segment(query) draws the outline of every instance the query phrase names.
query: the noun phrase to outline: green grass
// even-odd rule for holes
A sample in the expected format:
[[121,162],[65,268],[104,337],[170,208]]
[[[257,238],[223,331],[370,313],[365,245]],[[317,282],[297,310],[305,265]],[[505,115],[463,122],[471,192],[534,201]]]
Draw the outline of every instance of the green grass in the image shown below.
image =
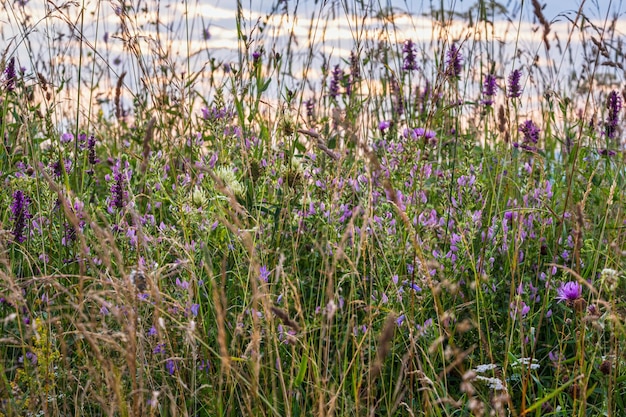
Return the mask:
[[[330,416],[622,416],[626,407],[625,333],[624,233],[623,56],[617,20],[594,20],[586,7],[538,27],[537,42],[527,42],[523,16],[480,0],[477,15],[434,7],[430,38],[406,45],[405,20],[418,28],[423,20],[379,5],[347,2],[315,5],[306,35],[297,30],[300,2],[280,3],[259,21],[242,7],[234,15],[238,56],[222,57],[192,18],[195,5],[183,3],[187,16],[168,9],[122,7],[112,21],[98,5],[92,14],[47,4],[45,20],[28,19],[31,4],[0,2],[17,36],[6,44],[0,70],[0,181],[0,415],[106,416]],[[332,42],[341,19],[348,20],[352,41],[347,55]],[[520,97],[511,97],[510,73],[521,69]],[[452,44],[463,58],[457,72],[449,60]],[[294,34],[287,41],[278,33],[277,22]],[[495,75],[496,90],[483,86],[487,74]],[[568,26],[567,38],[554,35],[555,25]],[[406,63],[409,46],[415,55],[415,71]],[[33,36],[44,36],[47,44],[38,51]],[[72,27],[73,37],[54,34]]]

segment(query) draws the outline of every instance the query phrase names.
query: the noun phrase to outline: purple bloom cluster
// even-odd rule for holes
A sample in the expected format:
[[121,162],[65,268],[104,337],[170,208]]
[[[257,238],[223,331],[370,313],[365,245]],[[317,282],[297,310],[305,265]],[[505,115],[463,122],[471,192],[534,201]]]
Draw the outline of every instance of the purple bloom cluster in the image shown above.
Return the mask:
[[122,164],[121,160],[118,160],[112,169],[114,175],[106,175],[106,180],[112,182],[110,188],[111,196],[109,199],[108,210],[110,214],[117,210],[121,210],[125,206],[128,199],[128,193],[126,189],[131,172],[128,168],[128,164],[126,161],[126,169],[122,168]]
[[447,62],[446,60],[447,66],[446,71],[449,76],[459,78],[462,70],[463,58],[457,46],[453,43],[450,48],[447,52]]
[[417,69],[416,57],[415,52],[415,45],[412,40],[408,39],[404,42],[403,51],[403,64],[402,69],[405,71],[413,71]]
[[27,227],[27,221],[32,217],[28,209],[31,200],[20,190],[16,190],[13,195],[13,202],[11,208],[12,218],[14,225],[12,233],[14,237],[15,242],[22,243],[26,240],[25,231]]
[[494,103],[493,96],[495,96],[497,88],[496,77],[492,74],[487,74],[484,79],[483,88],[482,92],[485,97],[482,102],[485,106],[490,106]]
[[557,297],[556,297],[558,301],[574,301],[582,297],[582,287],[579,283],[574,281],[571,281],[566,283],[562,283],[557,292]]
[[614,139],[617,135],[617,129],[619,121],[619,113],[622,108],[622,99],[619,93],[614,90],[609,95],[607,102],[608,115],[605,126],[605,131],[608,139]]
[[523,134],[522,141],[521,143],[515,142],[514,146],[530,152],[533,152],[537,150],[536,144],[538,143],[540,130],[534,123],[532,120],[527,120],[520,125],[518,130]]
[[522,73],[520,69],[515,69],[510,75],[508,81],[509,81],[507,94],[509,98],[517,98],[521,96],[522,91],[520,81]]
[[88,159],[88,160],[91,165],[96,165],[99,161],[99,160],[96,155],[95,149],[96,141],[95,137],[92,133],[87,141]]
[[15,65],[15,57],[12,57],[8,62],[4,71],[4,76],[5,80],[4,81],[6,91],[13,91],[15,87],[16,76]]
[[332,98],[336,98],[339,93],[339,87],[344,75],[343,71],[338,64],[333,68],[329,89],[329,94]]

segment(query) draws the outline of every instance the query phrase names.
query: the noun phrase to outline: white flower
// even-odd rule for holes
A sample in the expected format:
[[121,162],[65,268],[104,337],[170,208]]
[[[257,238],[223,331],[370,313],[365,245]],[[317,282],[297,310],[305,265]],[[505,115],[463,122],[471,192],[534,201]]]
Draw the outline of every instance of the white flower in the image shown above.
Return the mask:
[[239,182],[233,169],[228,167],[219,167],[215,169],[215,173],[218,178],[223,181],[225,185],[229,188],[234,195],[239,196],[243,196],[245,193],[245,187]]
[[475,369],[476,372],[480,373],[484,373],[491,370],[495,369],[499,366],[495,364],[481,364],[483,365],[478,365]]
[[507,391],[506,387],[504,385],[500,379],[496,378],[490,378],[478,375],[476,379],[484,382],[492,389],[498,391]]

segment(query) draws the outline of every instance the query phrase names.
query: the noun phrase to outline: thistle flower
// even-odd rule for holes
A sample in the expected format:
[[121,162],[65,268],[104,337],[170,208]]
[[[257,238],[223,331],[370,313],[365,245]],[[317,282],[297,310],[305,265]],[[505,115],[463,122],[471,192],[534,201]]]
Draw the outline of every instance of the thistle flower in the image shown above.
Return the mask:
[[446,71],[449,76],[459,78],[462,70],[463,59],[461,54],[455,43],[453,43],[450,48],[447,52],[447,62],[446,60],[447,66]]
[[15,64],[15,57],[12,57],[9,61],[4,71],[5,81],[4,80],[6,90],[10,92],[14,90],[15,86],[16,77]]
[[577,282],[573,281],[569,281],[569,282],[561,284],[557,291],[557,297],[556,297],[558,301],[566,301],[570,302],[581,298],[582,294],[582,286]]
[[520,85],[520,81],[522,73],[520,69],[515,69],[510,75],[508,79],[509,82],[507,94],[509,98],[517,98],[521,96],[522,90]]
[[340,83],[343,77],[343,70],[338,66],[340,65],[336,65],[332,73],[332,77],[330,83],[329,91],[329,95],[333,98],[336,98],[339,93],[339,89]]
[[619,93],[615,90],[610,93],[607,101],[608,117],[606,121],[605,130],[608,139],[614,139],[617,135],[617,129],[619,121],[619,113],[622,108],[622,99]]
[[486,74],[483,85],[483,90],[482,92],[485,97],[482,102],[487,106],[491,106],[494,102],[492,97],[496,94],[497,86],[496,81],[496,77],[492,74]]
[[16,190],[13,195],[13,202],[11,207],[12,219],[14,222],[14,227],[12,233],[14,237],[14,241],[18,243],[22,243],[26,240],[26,236],[24,235],[24,231],[27,226],[27,220],[32,217],[28,209],[31,200],[20,190]]
[[408,39],[404,42],[403,51],[403,64],[402,69],[405,71],[412,71],[417,69],[416,57],[415,52],[415,46],[412,40]]

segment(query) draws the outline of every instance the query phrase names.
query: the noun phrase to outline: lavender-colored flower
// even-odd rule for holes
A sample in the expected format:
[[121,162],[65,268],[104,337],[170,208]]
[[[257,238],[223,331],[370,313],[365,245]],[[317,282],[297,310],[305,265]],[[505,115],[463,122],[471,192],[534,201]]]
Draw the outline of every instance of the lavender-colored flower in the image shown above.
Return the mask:
[[482,102],[487,106],[491,106],[494,102],[493,97],[496,93],[497,88],[496,77],[492,74],[486,74],[483,85],[483,90],[482,92],[485,97]]
[[165,352],[165,345],[164,343],[160,343],[156,345],[157,346],[153,349],[153,353],[156,354],[164,354]]
[[403,51],[403,64],[402,69],[405,71],[412,71],[417,69],[416,57],[415,52],[415,45],[412,40],[408,39],[404,42]]
[[108,210],[111,214],[116,210],[121,210],[125,205],[128,199],[128,194],[126,189],[128,178],[127,179],[128,174],[123,171],[121,162],[119,159],[113,167],[113,172],[112,183],[110,188],[111,196],[109,200]]
[[515,69],[510,75],[508,79],[509,82],[507,94],[509,98],[517,98],[521,96],[522,91],[520,81],[522,73],[520,69]]
[[339,93],[339,89],[340,83],[343,78],[343,70],[337,64],[332,72],[329,90],[329,94],[332,98],[336,98]]
[[457,48],[456,44],[453,43],[450,48],[447,52],[447,66],[446,70],[448,75],[452,77],[460,77],[462,69],[463,59],[459,49]]
[[514,143],[514,146],[529,151],[536,151],[537,147],[535,145],[538,143],[540,130],[534,123],[532,120],[527,120],[521,124],[518,129],[523,135],[522,139],[522,143]]
[[573,301],[581,298],[582,294],[582,286],[577,282],[573,281],[569,281],[569,282],[561,284],[557,291],[557,297],[556,297],[558,301]]
[[61,143],[66,144],[71,142],[74,140],[74,136],[72,133],[66,132],[61,135]]
[[609,139],[614,139],[617,134],[617,128],[619,121],[619,113],[622,108],[622,99],[619,93],[615,90],[610,93],[607,101],[608,117],[606,121],[605,128],[606,134]]
[[15,65],[15,57],[12,57],[7,64],[4,71],[5,81],[4,80],[5,87],[7,91],[13,91],[15,87],[16,76]]
[[351,51],[350,58],[350,73],[352,80],[353,80],[355,81],[361,79],[360,66],[358,54],[353,51]]
[[384,121],[380,121],[378,127],[380,131],[384,131],[390,127],[391,125],[391,121],[387,120],[382,120]]
[[22,243],[26,240],[26,236],[24,234],[27,227],[27,221],[32,217],[28,209],[31,200],[20,190],[16,190],[13,195],[13,202],[11,207],[12,217],[14,224],[12,233],[14,237],[14,241],[18,243]]
[[268,282],[270,276],[270,272],[266,265],[262,265],[260,268],[259,272],[260,274],[259,279],[263,282]]
[[96,165],[99,161],[99,160],[96,155],[95,149],[96,141],[95,137],[92,133],[87,141],[88,159],[88,160],[91,165]]
[[259,63],[262,55],[262,50],[256,50],[252,55],[253,60],[253,64],[255,64]]
[[177,368],[175,361],[171,359],[168,359],[166,362],[166,368],[170,375],[173,375],[175,372]]
[[202,31],[202,36],[203,40],[207,41],[208,40],[211,38],[211,34],[208,27],[204,27]]

